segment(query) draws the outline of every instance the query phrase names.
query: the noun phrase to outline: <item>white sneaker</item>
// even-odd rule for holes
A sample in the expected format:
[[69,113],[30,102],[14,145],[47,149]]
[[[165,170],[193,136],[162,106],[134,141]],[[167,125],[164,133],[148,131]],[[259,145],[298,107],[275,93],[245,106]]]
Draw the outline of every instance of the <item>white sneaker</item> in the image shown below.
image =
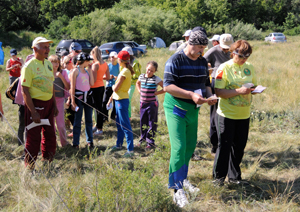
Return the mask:
[[102,130],[98,130],[98,128],[95,133],[94,131],[94,135],[103,135],[103,131]]
[[173,201],[181,208],[182,208],[189,203],[186,196],[185,191],[182,189],[178,189],[176,193],[174,193]]
[[196,193],[200,191],[200,189],[194,186],[186,179],[183,181],[183,187],[187,189],[190,193]]

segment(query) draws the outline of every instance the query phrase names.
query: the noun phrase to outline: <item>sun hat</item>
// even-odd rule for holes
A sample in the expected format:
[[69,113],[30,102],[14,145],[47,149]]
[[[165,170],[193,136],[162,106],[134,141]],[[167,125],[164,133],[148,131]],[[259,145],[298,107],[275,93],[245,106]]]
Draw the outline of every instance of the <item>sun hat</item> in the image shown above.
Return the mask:
[[187,30],[183,35],[182,37],[186,37],[190,36],[190,35],[192,31],[193,30]]
[[231,45],[232,43],[233,45],[233,38],[231,34],[222,34],[220,37],[219,43],[220,41],[220,47],[224,49],[229,49]]
[[216,34],[210,39],[208,40],[212,41],[214,40],[219,41],[220,39],[220,35]]
[[49,40],[43,37],[38,37],[34,39],[32,43],[32,49],[36,44],[43,43],[53,43],[53,41],[51,40]]
[[124,47],[122,50],[122,51],[126,51],[130,54],[128,55],[134,55],[132,48],[127,46],[128,47]]
[[75,51],[80,50],[81,51],[82,50],[82,46],[80,44],[76,42],[72,42],[70,47],[71,49],[71,50]]
[[112,57],[117,58],[118,56],[117,52],[113,51],[109,54],[109,57]]
[[78,54],[77,57],[77,61],[89,61],[94,59],[88,54],[84,52],[82,52]]
[[130,60],[130,55],[127,51],[123,50],[119,52],[118,57],[120,59],[125,61]]
[[10,52],[11,57],[12,56],[17,55],[17,50],[15,49],[11,49]]

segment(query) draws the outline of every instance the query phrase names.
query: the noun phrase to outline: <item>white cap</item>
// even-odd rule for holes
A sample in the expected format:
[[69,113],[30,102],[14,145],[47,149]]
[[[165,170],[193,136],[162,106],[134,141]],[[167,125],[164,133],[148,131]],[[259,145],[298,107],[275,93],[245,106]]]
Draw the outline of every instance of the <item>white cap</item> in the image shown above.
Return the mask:
[[43,43],[53,43],[53,41],[51,40],[47,40],[46,38],[42,37],[37,37],[37,39],[36,37],[32,43],[32,49],[36,44]]
[[214,40],[219,41],[220,39],[220,35],[216,34],[210,39],[208,40],[212,41]]
[[220,47],[225,49],[229,49],[231,45],[232,43],[233,45],[233,38],[231,34],[222,34],[220,37],[220,42],[219,40],[220,44]]
[[190,35],[192,31],[193,30],[187,30],[183,35],[182,37],[186,37],[190,36]]
[[110,51],[109,57],[112,57],[117,58],[118,55],[117,52],[113,51],[111,53]]
[[130,54],[128,55],[134,55],[132,48],[127,46],[128,47],[124,47],[122,50],[122,51],[126,51]]

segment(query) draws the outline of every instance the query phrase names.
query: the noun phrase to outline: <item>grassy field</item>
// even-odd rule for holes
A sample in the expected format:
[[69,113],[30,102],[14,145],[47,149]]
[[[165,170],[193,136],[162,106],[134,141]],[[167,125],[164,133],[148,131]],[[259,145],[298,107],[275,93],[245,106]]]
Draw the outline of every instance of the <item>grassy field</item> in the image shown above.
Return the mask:
[[[159,124],[156,142],[159,147],[154,151],[147,152],[142,148],[135,148],[135,159],[124,159],[120,156],[126,152],[125,148],[119,153],[110,153],[108,148],[115,144],[117,132],[115,124],[111,122],[104,125],[104,136],[94,138],[96,148],[90,151],[86,146],[84,132],[82,128],[80,150],[75,150],[71,148],[63,149],[58,147],[55,159],[52,164],[43,164],[38,160],[36,172],[32,175],[25,171],[22,159],[23,148],[17,146],[17,139],[9,125],[16,131],[18,126],[17,113],[18,108],[14,105],[4,96],[4,92],[8,85],[8,73],[0,70],[0,87],[5,115],[8,122],[0,122],[0,211],[7,211],[299,211],[300,175],[299,136],[300,110],[298,109],[300,101],[300,88],[297,83],[300,78],[297,73],[300,63],[296,53],[300,45],[299,37],[288,37],[288,42],[284,44],[268,44],[261,41],[250,41],[254,48],[253,55],[248,59],[255,67],[259,84],[269,87],[263,94],[254,96],[252,107],[250,130],[249,138],[242,164],[242,177],[250,182],[250,186],[245,187],[226,185],[221,188],[214,187],[212,183],[212,172],[213,158],[210,153],[209,132],[209,107],[206,105],[201,108],[199,118],[198,141],[196,152],[206,159],[190,163],[189,180],[200,188],[200,193],[196,196],[189,196],[190,204],[182,210],[172,203],[172,192],[167,189],[170,148],[163,107],[163,94],[159,98],[160,105],[159,112]],[[173,54],[166,49],[149,49],[147,55],[139,59],[144,70],[147,62],[151,60],[157,61],[159,65],[158,76],[163,77],[164,63]],[[139,132],[139,97],[136,91],[132,104],[133,117],[131,122],[134,134],[134,141],[137,145]],[[31,53],[31,49],[27,47],[22,48],[17,39],[27,39],[30,47],[30,36],[23,32],[15,38],[14,42],[4,48],[7,60],[11,46],[21,51],[20,55],[25,59],[26,55]]]

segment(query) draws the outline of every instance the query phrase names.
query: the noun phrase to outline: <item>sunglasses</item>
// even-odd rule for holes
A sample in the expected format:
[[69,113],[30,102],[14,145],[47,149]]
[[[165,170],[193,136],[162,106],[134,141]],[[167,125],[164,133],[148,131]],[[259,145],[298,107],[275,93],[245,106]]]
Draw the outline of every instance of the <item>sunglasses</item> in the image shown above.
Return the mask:
[[80,50],[75,50],[76,53],[80,53],[82,51]]
[[237,56],[241,59],[245,59],[249,58],[251,54],[249,53],[245,55],[243,54],[239,54],[238,52],[234,51],[233,53],[237,55],[239,55]]

